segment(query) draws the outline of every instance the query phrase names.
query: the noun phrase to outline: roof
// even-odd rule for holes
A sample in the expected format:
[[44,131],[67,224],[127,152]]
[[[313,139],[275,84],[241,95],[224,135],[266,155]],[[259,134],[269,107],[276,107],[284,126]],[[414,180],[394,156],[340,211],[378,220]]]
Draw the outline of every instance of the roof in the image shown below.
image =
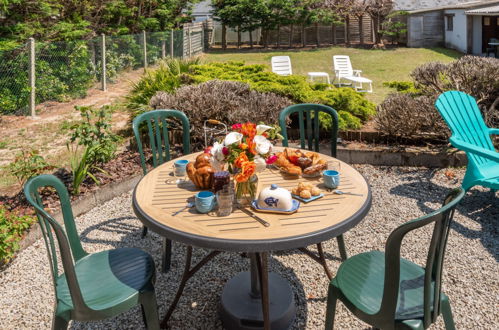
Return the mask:
[[409,14],[414,14],[426,12],[436,11],[448,9],[471,9],[477,7],[485,6],[490,5],[499,5],[499,0],[476,0],[474,1],[470,1],[468,2],[451,5],[432,7],[434,8],[428,8],[409,11]]
[[465,11],[465,14],[470,15],[476,15],[499,14],[499,5],[495,5],[493,6],[485,7],[477,9],[473,9]]

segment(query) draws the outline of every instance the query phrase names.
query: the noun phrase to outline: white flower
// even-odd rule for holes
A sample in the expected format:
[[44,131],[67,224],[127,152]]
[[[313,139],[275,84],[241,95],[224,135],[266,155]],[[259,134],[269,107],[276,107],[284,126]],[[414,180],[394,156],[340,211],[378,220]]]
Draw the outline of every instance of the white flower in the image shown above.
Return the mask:
[[256,127],[257,135],[261,135],[262,134],[266,131],[270,129],[272,129],[272,127],[267,125],[263,125],[263,124],[261,125],[257,125]]
[[254,142],[256,145],[256,149],[257,153],[261,155],[265,155],[269,153],[271,149],[272,145],[265,137],[261,135],[258,135],[254,137]]
[[254,161],[254,162],[256,166],[256,172],[261,172],[266,169],[266,163],[265,159],[259,156],[255,156]]
[[225,157],[222,150],[223,150],[224,145],[220,143],[217,142],[216,141],[210,151],[216,161],[223,161]]
[[240,143],[243,137],[244,136],[240,133],[236,132],[231,132],[226,136],[224,140],[224,144],[225,146],[229,146],[235,143]]

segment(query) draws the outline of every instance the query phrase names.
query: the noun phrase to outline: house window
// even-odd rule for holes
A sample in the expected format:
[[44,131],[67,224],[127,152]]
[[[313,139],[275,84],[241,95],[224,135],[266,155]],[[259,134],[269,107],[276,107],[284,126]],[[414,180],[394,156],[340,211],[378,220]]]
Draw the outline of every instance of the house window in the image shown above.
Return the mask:
[[490,17],[484,17],[483,20],[483,24],[484,26],[488,26],[492,25],[490,23]]
[[445,16],[446,18],[446,30],[449,31],[453,31],[453,21],[454,15],[447,15]]

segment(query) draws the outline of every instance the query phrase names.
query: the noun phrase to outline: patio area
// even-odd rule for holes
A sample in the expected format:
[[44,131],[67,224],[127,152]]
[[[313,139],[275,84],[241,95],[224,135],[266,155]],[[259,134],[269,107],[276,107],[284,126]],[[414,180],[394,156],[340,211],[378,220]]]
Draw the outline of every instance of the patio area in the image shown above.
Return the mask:
[[[498,193],[492,194],[489,189],[475,186],[458,206],[451,229],[444,263],[443,292],[449,296],[457,329],[495,329],[499,321],[497,301],[499,295],[498,268],[499,252],[497,222],[499,218]],[[365,176],[372,189],[373,204],[368,216],[359,224],[344,235],[349,256],[376,249],[383,250],[387,237],[398,225],[439,208],[449,189],[460,186],[465,169],[439,169],[388,167],[377,167],[359,164],[356,169]],[[134,216],[130,192],[114,199],[76,219],[84,249],[90,252],[122,247],[138,247],[152,254],[156,262],[157,272],[156,293],[158,301],[160,317],[164,315],[174,296],[183,269],[185,246],[174,242],[171,270],[167,274],[160,273],[161,238],[153,233],[141,240],[142,223]],[[2,328],[12,329],[31,328],[45,329],[50,327],[53,314],[54,294],[44,243],[41,239],[21,253],[6,270],[0,273],[0,306],[0,323]],[[169,323],[171,329],[222,329],[218,314],[220,294],[226,281],[239,272],[247,270],[250,260],[234,253],[222,253],[191,279]],[[321,266],[297,251],[272,252],[269,262],[270,270],[279,274],[291,283],[297,307],[297,315],[291,329],[320,329],[324,327],[328,281]],[[100,322],[70,323],[72,329],[144,329],[140,311],[136,307],[117,317]],[[425,228],[417,234],[408,235],[403,244],[403,256],[419,264],[424,264],[432,227]],[[368,328],[339,303],[336,319],[336,329]],[[340,264],[336,239],[324,243],[328,265],[334,273]],[[201,249],[194,249],[194,258],[198,260],[207,252]],[[443,329],[443,322],[441,316],[431,329]]]

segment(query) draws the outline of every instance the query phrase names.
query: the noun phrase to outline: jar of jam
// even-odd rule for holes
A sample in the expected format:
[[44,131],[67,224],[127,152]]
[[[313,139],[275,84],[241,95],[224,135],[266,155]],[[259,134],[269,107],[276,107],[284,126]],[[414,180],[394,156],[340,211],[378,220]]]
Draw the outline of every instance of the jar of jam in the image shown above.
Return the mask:
[[218,171],[214,173],[213,180],[213,186],[212,188],[214,193],[215,193],[220,190],[222,190],[225,186],[230,184],[230,173],[227,171]]

